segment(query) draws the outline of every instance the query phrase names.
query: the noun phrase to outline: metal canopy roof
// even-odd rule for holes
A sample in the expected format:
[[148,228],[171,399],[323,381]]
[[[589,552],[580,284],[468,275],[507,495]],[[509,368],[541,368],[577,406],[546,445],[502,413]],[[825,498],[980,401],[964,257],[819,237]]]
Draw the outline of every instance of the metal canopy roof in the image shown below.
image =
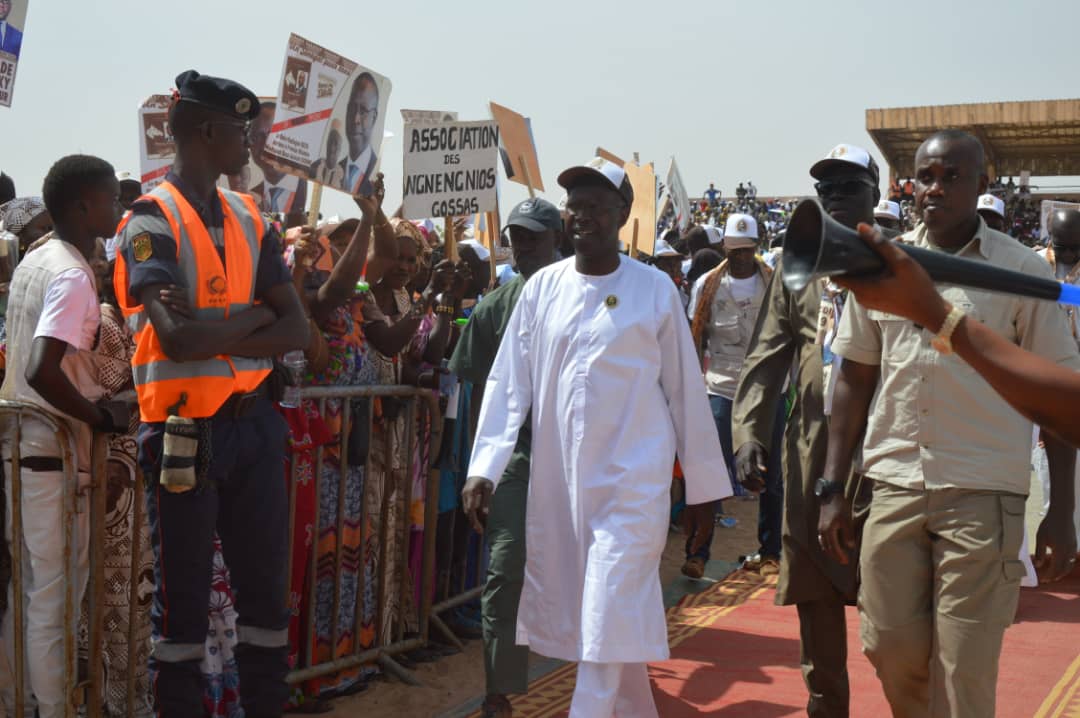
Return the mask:
[[1014,176],[1028,170],[1033,176],[1080,176],[1080,99],[983,103],[866,110],[866,128],[897,177],[914,176],[914,155],[921,142],[935,131],[948,128],[965,129],[978,137],[984,146],[991,177]]

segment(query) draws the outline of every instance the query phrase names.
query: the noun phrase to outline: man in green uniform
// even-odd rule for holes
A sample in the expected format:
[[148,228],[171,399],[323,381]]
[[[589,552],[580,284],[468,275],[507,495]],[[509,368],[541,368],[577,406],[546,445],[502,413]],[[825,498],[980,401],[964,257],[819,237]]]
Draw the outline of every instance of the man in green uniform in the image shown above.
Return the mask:
[[[776,603],[797,606],[800,621],[802,670],[809,693],[807,712],[811,718],[848,717],[849,689],[846,667],[845,604],[854,600],[856,588],[855,561],[843,566],[825,556],[816,538],[818,501],[814,498],[816,480],[823,475],[828,440],[826,361],[833,326],[838,325],[843,296],[838,288],[814,281],[801,292],[792,293],[781,283],[782,258],[762,303],[734,399],[732,430],[737,479],[748,489],[761,490],[768,462],[780,461],[780,457],[767,455],[777,404],[794,362],[795,401],[786,431],[782,473],[785,478],[781,565]],[[842,143],[809,170],[825,211],[840,223],[853,228],[860,222],[874,224],[874,208],[880,197],[878,167],[864,149]]]
[[[482,598],[482,616],[486,696],[482,710],[483,718],[507,718],[513,714],[507,695],[527,693],[528,647],[515,645],[517,610],[524,578],[525,558],[525,526],[531,444],[531,428],[527,419],[521,430],[511,461],[492,498],[485,532],[490,551],[487,579]],[[472,384],[473,423],[482,403],[482,393],[508,322],[527,279],[556,260],[557,235],[562,229],[562,221],[558,208],[542,199],[529,199],[516,206],[511,213],[507,225],[515,266],[520,276],[490,293],[476,307],[450,360],[450,370]],[[463,489],[463,496],[480,489],[470,481]]]

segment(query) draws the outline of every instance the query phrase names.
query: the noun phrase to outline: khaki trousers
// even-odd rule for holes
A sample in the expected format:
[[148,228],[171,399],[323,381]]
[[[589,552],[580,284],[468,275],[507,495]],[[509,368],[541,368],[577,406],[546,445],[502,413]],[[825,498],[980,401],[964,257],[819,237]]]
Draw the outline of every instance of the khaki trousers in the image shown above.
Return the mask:
[[997,492],[948,489],[929,491],[904,489],[876,480],[869,516],[863,534],[859,604],[863,650],[875,667],[894,715],[900,718],[984,718],[994,715],[998,661],[1004,632],[1014,618],[1024,567],[1018,559],[1023,530],[1025,496]]

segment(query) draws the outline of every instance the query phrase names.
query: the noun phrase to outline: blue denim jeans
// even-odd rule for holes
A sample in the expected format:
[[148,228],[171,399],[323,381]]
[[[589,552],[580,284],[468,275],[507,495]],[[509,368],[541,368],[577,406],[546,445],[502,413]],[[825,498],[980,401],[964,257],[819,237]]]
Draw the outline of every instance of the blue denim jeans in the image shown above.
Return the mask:
[[[783,507],[783,482],[781,466],[781,457],[785,420],[785,407],[782,399],[778,404],[771,444],[768,448],[768,465],[765,490],[759,495],[758,550],[764,556],[776,557],[780,556]],[[734,450],[732,444],[732,416],[733,400],[720,396],[710,395],[709,400],[724,457],[726,467],[734,488],[737,484],[734,463]],[[711,558],[712,526],[703,547],[692,554],[689,538],[686,547],[686,558],[699,557],[707,561]]]

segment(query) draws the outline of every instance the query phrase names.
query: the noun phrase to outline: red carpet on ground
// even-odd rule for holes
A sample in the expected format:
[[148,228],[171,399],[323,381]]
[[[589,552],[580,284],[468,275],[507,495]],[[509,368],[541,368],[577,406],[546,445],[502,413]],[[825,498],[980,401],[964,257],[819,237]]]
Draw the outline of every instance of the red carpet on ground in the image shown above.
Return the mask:
[[[649,666],[658,712],[664,718],[692,716],[722,716],[726,718],[771,718],[805,715],[806,696],[799,665],[798,625],[794,608],[773,606],[775,580],[740,571],[701,593],[687,596],[667,613],[672,659]],[[997,715],[1001,718],[1080,718],[1080,569],[1068,579],[1050,587],[1022,590],[1017,622],[1007,631],[1000,667]],[[871,665],[860,652],[857,611],[848,609],[849,669],[852,693],[851,716],[886,716],[890,713]],[[567,665],[533,682],[528,696],[514,698],[514,716],[537,718],[566,716],[574,684],[575,666]]]

